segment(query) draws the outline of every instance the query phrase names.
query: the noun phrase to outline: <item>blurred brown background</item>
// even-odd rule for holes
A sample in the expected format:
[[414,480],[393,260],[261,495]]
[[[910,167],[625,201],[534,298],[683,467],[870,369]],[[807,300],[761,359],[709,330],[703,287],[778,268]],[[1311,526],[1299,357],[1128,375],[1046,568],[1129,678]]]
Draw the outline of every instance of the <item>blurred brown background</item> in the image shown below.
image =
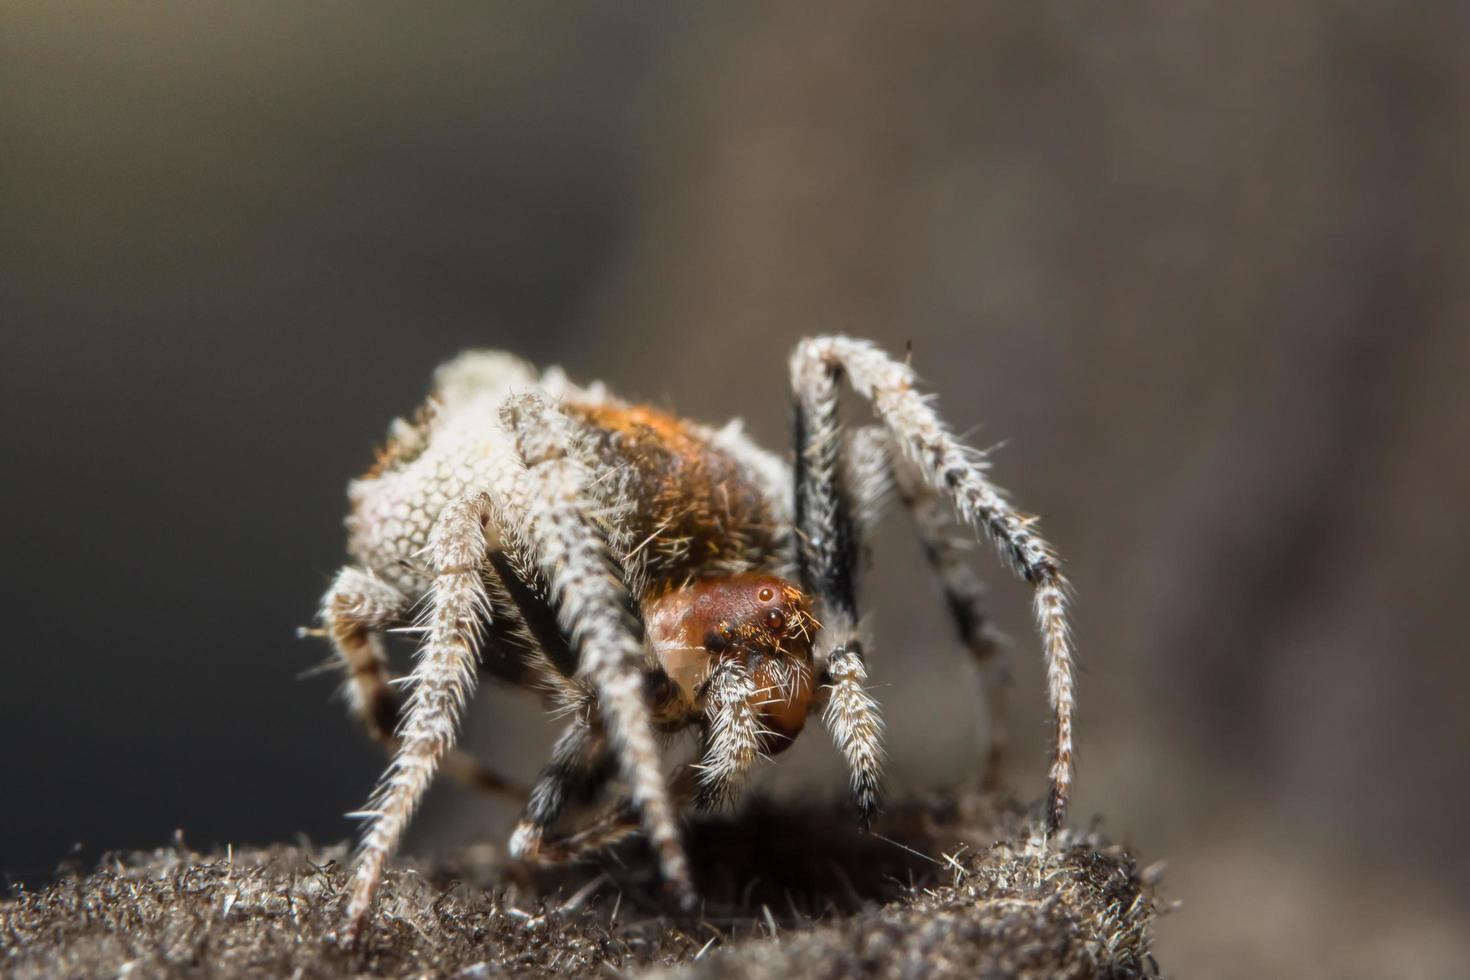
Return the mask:
[[[1460,552],[1470,530],[1470,406],[1463,389],[1470,348],[1470,8],[1458,3],[783,5],[498,5],[480,11],[271,4],[10,4],[0,5],[0,398],[4,398],[8,648],[0,723],[0,868],[14,881],[42,880],[69,854],[160,843],[180,826],[195,844],[343,837],[380,764],[319,678],[297,681],[326,651],[293,638],[342,555],[342,490],[390,419],[419,401],[433,365],[465,346],[505,347],[705,419],[742,415],[766,444],[786,448],[786,352],[805,333],[842,330],[906,349],[956,426],[996,451],[996,473],[1062,548],[1076,585],[1082,662],[1078,822],[1095,813],[1146,861],[1167,860],[1166,888],[1183,906],[1160,925],[1162,965],[1176,976],[1451,976],[1463,971],[1470,857],[1460,843],[1470,751]],[[867,590],[899,787],[939,786],[972,773],[979,753],[967,672],[900,522],[881,538]],[[1041,792],[1046,717],[1023,591],[980,551],[1016,661],[1019,790]],[[526,704],[492,693],[474,717],[472,737],[510,767],[533,771],[550,730]],[[451,788],[436,792],[415,846],[502,835],[504,814]],[[843,776],[817,733],[771,776],[771,791],[810,771],[835,793]]]

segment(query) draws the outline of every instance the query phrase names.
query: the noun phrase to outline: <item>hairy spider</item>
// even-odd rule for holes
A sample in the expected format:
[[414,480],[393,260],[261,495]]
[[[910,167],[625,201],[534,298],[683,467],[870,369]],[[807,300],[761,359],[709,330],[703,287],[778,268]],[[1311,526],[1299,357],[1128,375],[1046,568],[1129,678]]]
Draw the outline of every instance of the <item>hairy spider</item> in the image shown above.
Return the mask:
[[[350,485],[349,548],[355,562],[341,571],[321,602],[322,627],[347,673],[351,707],[393,758],[369,804],[343,935],[353,942],[365,923],[382,870],[439,767],[492,789],[508,786],[454,749],[457,725],[480,670],[540,692],[570,718],[526,804],[509,849],[518,859],[560,861],[642,827],[652,843],[665,881],[686,902],[694,893],[678,827],[679,805],[711,805],[734,791],[757,758],[777,754],[800,732],[808,715],[818,713],[850,768],[852,793],[864,820],[879,806],[883,722],[868,691],[856,591],[860,538],[894,494],[908,508],[963,640],[982,668],[991,724],[997,726],[1002,669],[986,626],[982,587],[951,535],[954,520],[984,535],[1032,586],[1056,731],[1045,826],[1054,831],[1064,819],[1072,776],[1073,693],[1065,584],[1052,550],[988,479],[983,455],[956,440],[915,385],[914,372],[867,342],[838,336],[803,340],[791,358],[796,443],[794,468],[750,443],[736,422],[716,430],[613,397],[600,385],[578,387],[556,369],[542,372],[504,353],[468,352],[438,369],[431,398],[413,421],[396,420],[374,468]],[[548,834],[569,803],[593,799],[619,777],[627,796],[584,831],[552,840]],[[697,729],[701,755],[667,781],[660,765],[658,734]],[[421,636],[413,672],[401,682],[390,675],[382,634],[397,630]],[[872,405],[878,424],[844,432],[837,413],[842,378]],[[991,739],[990,778],[999,769],[1000,739]]]

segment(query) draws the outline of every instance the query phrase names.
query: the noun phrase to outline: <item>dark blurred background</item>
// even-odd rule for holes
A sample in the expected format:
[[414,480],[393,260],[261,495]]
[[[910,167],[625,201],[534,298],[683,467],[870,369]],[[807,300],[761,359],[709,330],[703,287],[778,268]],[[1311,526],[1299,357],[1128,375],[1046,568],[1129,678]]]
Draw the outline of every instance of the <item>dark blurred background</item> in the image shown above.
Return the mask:
[[[1160,958],[1177,975],[1449,976],[1463,968],[1470,857],[1461,840],[1470,752],[1461,561],[1470,499],[1470,7],[1460,3],[1140,4],[537,5],[385,10],[363,4],[45,4],[0,5],[0,300],[7,641],[0,726],[0,867],[12,881],[43,881],[67,855],[163,843],[180,827],[193,844],[343,838],[383,761],[350,724],[327,676],[298,680],[327,650],[294,638],[342,557],[344,489],[392,418],[420,401],[433,366],[465,346],[502,347],[709,421],[740,414],[765,444],[786,448],[786,354],[802,334],[842,330],[906,349],[956,426],[997,451],[996,472],[1070,559],[1082,656],[1078,814],[1157,861],[1180,909],[1161,923]],[[979,754],[966,665],[900,523],[882,536],[867,589],[898,786],[917,789],[969,777]],[[1047,727],[1025,593],[982,551],[1000,621],[1015,640],[1018,790],[1041,793]],[[470,738],[507,769],[533,772],[551,730],[532,705],[497,692],[478,703]],[[504,838],[505,813],[452,787],[437,789],[409,847]],[[837,793],[843,774],[817,733],[767,780],[811,772]]]

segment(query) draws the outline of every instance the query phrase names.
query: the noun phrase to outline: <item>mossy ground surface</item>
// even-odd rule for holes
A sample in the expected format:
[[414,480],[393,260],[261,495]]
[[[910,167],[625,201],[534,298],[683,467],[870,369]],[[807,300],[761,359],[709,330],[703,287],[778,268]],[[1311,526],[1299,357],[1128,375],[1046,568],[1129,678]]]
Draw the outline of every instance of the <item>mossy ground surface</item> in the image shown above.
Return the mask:
[[671,914],[638,844],[584,866],[532,874],[504,865],[494,848],[477,848],[434,862],[400,861],[383,886],[375,921],[360,950],[346,951],[335,941],[347,879],[345,847],[274,846],[203,855],[182,847],[109,858],[91,872],[64,874],[43,890],[16,892],[0,904],[0,966],[8,976],[197,976],[220,977],[440,976],[887,977],[1128,977],[1157,975],[1150,951],[1155,908],[1154,886],[1125,852],[1093,835],[1068,831],[1046,848],[1027,835],[1025,814],[1012,804],[979,797],[935,799],[895,806],[870,835],[860,832],[838,807],[753,806],[736,816],[698,820],[690,827],[690,848],[705,904],[694,915]]

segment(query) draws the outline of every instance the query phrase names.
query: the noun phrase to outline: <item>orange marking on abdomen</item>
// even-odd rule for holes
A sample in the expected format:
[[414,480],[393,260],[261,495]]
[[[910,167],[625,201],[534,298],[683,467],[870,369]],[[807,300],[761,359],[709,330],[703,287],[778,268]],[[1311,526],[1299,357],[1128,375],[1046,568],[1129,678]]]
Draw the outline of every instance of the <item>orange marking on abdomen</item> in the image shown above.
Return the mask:
[[733,457],[709,443],[698,427],[673,415],[648,406],[572,403],[563,406],[568,415],[580,420],[604,440],[596,449],[600,455],[616,457],[634,471],[626,484],[633,508],[627,522],[638,542],[648,541],[645,553],[640,553],[657,591],[681,585],[690,578],[742,565],[753,567],[768,563],[773,553],[776,522],[766,498]]

